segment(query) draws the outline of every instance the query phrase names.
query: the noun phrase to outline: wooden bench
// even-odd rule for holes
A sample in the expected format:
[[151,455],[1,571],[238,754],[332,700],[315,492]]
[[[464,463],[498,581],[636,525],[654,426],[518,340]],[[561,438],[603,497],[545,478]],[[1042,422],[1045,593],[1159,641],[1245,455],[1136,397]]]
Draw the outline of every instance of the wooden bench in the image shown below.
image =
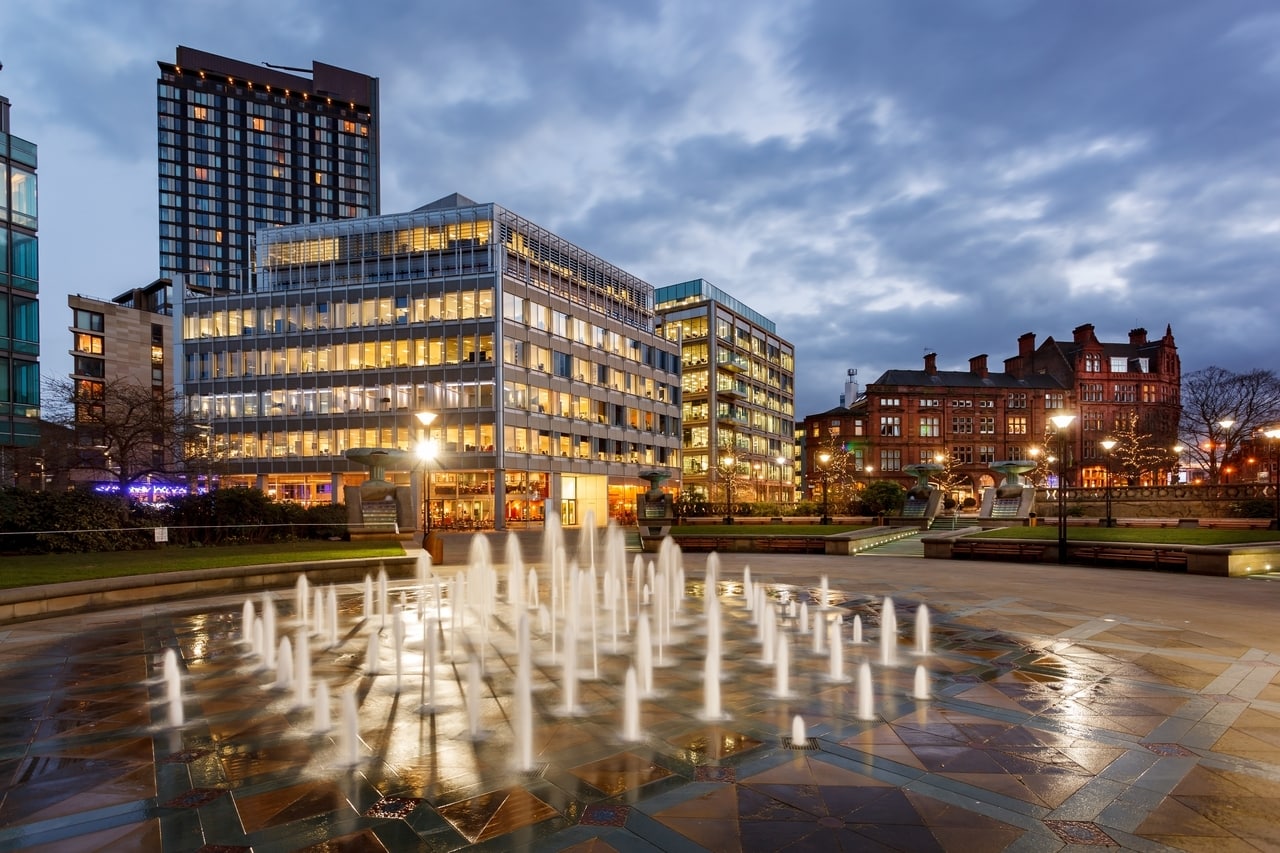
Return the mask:
[[1115,526],[1122,527],[1147,528],[1175,528],[1179,526],[1179,519],[1157,518],[1126,518],[1124,519],[1115,520]]
[[725,547],[728,540],[715,537],[681,536],[674,537],[675,543],[684,551],[704,552],[729,550]]
[[1218,519],[1200,519],[1198,526],[1211,529],[1269,529],[1273,520],[1264,518],[1220,518]]
[[986,559],[1007,559],[1038,560],[1042,558],[1047,545],[1042,542],[1007,540],[973,539],[962,538],[954,540],[951,544],[951,554],[953,558]]
[[754,539],[754,550],[764,552],[813,553],[825,553],[825,543],[821,538],[803,537],[787,537],[771,536]]
[[1134,565],[1149,566],[1153,568],[1166,567],[1186,568],[1187,557],[1185,552],[1179,549],[1170,549],[1146,547],[1125,547],[1102,545],[1074,545],[1070,552],[1073,557],[1097,563],[1115,565]]

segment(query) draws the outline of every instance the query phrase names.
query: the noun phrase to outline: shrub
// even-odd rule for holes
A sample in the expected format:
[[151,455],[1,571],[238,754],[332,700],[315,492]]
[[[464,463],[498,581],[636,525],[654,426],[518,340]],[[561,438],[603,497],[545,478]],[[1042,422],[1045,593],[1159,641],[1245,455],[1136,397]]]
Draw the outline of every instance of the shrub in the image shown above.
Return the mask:
[[1231,505],[1229,509],[1231,517],[1246,518],[1269,518],[1274,516],[1275,505],[1271,500],[1260,498],[1251,498]]

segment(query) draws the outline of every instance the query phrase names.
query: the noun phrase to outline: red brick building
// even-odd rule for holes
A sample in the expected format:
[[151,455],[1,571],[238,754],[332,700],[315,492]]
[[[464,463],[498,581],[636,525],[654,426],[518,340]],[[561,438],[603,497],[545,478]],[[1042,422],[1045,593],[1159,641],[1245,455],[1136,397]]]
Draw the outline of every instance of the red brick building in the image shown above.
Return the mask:
[[1050,418],[1061,413],[1076,416],[1065,436],[1064,479],[1071,485],[1100,485],[1105,481],[1106,460],[1100,443],[1134,412],[1138,418],[1138,431],[1152,435],[1153,443],[1174,445],[1180,413],[1180,362],[1171,328],[1160,339],[1150,340],[1145,329],[1132,329],[1127,342],[1100,342],[1089,323],[1076,328],[1070,341],[1047,339],[1037,347],[1034,332],[1019,337],[1017,354],[1004,360],[1003,372],[990,371],[987,354],[971,357],[968,371],[938,370],[936,353],[927,353],[921,370],[890,369],[868,386],[864,395],[837,408],[804,418],[805,495],[820,494],[817,454],[825,448],[840,447],[849,455],[849,466],[866,479],[893,479],[910,486],[915,479],[903,469],[951,454],[964,481],[959,495],[978,497],[984,487],[996,484],[1001,475],[989,470],[992,462],[1034,459],[1038,453],[1058,453],[1058,441]]

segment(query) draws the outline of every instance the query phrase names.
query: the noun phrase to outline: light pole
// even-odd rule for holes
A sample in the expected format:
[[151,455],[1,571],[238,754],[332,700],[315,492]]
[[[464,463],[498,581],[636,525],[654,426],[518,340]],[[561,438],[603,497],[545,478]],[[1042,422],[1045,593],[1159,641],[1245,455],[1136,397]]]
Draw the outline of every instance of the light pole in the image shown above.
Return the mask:
[[426,547],[428,537],[430,533],[430,488],[429,463],[436,457],[436,444],[427,437],[427,429],[437,416],[434,412],[424,410],[414,414],[421,427],[421,436],[416,449],[417,455],[421,463],[423,487],[422,516],[423,546]]
[[1275,504],[1274,513],[1271,528],[1280,530],[1280,427],[1273,427],[1264,431],[1264,435],[1271,440],[1272,457],[1271,472],[1269,478]]
[[1227,454],[1231,448],[1229,437],[1229,432],[1236,422],[1231,418],[1225,418],[1218,421],[1218,425],[1223,431],[1223,441],[1218,445],[1222,450],[1221,482],[1225,485],[1229,483],[1229,478],[1226,468]]
[[828,511],[829,505],[828,497],[829,491],[829,463],[831,459],[831,454],[825,451],[819,453],[817,458],[820,464],[822,475],[823,496],[822,511],[822,516],[819,524],[828,525],[832,522]]
[[726,504],[727,504],[726,511],[725,524],[733,524],[733,508],[732,504],[734,471],[733,467],[737,461],[730,454],[720,458],[720,465],[721,471],[725,476]]
[[1186,448],[1182,444],[1178,443],[1171,448],[1175,456],[1175,469],[1172,476],[1170,485],[1178,485],[1181,481],[1181,464],[1182,454]]
[[778,493],[780,503],[786,492],[786,484],[788,477],[787,475],[786,458],[780,455],[774,459],[779,467],[779,475],[780,487]]
[[1057,510],[1058,532],[1058,560],[1060,564],[1067,562],[1067,528],[1065,512],[1065,491],[1063,477],[1063,470],[1066,451],[1066,431],[1074,420],[1075,415],[1056,415],[1050,419],[1055,427],[1058,445],[1057,474],[1058,506]]
[[1105,521],[1104,526],[1109,528],[1115,526],[1112,516],[1112,458],[1111,453],[1118,442],[1110,437],[1099,442],[1103,448],[1106,465],[1104,493],[1105,497]]

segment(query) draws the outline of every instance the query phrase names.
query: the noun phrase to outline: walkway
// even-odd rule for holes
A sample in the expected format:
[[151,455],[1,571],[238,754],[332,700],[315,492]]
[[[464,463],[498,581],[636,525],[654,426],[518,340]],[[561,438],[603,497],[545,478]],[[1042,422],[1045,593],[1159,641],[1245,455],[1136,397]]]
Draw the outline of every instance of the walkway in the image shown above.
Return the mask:
[[[335,736],[310,733],[310,711],[297,711],[236,643],[241,602],[227,599],[106,612],[0,628],[0,850],[391,850],[758,851],[795,850],[1062,850],[1091,845],[1135,850],[1280,849],[1280,583],[1060,566],[928,561],[871,554],[848,557],[741,555],[720,564],[723,581],[737,580],[748,557],[755,580],[804,596],[826,575],[846,618],[861,617],[873,641],[882,622],[881,596],[893,594],[904,630],[900,667],[881,667],[874,646],[849,647],[849,666],[867,659],[875,668],[875,718],[860,719],[852,685],[829,680],[825,661],[796,642],[791,698],[773,698],[774,672],[752,663],[758,653],[742,600],[725,586],[725,661],[739,667],[723,685],[727,720],[702,720],[701,634],[687,626],[673,666],[660,670],[661,698],[642,704],[643,743],[626,745],[617,738],[619,659],[610,658],[601,681],[582,681],[583,718],[556,713],[555,668],[541,664],[536,774],[510,772],[509,661],[496,661],[486,677],[485,740],[468,738],[462,673],[442,683],[437,715],[420,717],[416,692],[394,692],[390,674],[364,676],[358,588],[342,589],[343,642],[334,650],[315,649],[316,676],[359,689],[363,759],[358,770],[334,771]],[[181,651],[189,723],[166,728],[159,653],[168,647]],[[918,659],[909,651],[916,602],[932,608],[933,650]],[[928,668],[932,699],[910,699],[912,665]],[[789,749],[792,718],[799,714],[811,749]],[[701,577],[706,555],[689,554],[684,561],[691,581]],[[289,624],[291,591],[277,597],[283,625]]]

